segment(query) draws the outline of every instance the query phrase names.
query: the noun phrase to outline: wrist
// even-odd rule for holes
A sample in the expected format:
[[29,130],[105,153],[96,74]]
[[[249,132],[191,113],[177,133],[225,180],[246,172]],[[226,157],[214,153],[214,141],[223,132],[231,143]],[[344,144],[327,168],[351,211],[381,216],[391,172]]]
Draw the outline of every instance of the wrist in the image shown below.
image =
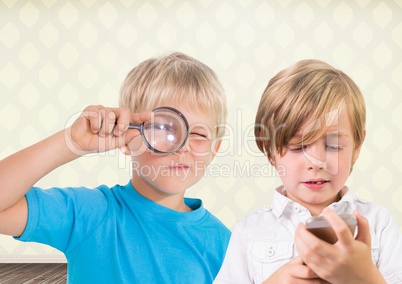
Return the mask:
[[78,158],[87,154],[89,154],[89,152],[82,149],[75,141],[71,134],[71,127],[69,127],[60,132],[62,133],[61,134],[63,141],[61,141],[59,145],[65,148],[71,159],[73,159]]
[[381,273],[378,269],[373,263],[370,269],[365,273],[366,276],[364,280],[364,283],[371,284],[387,284]]

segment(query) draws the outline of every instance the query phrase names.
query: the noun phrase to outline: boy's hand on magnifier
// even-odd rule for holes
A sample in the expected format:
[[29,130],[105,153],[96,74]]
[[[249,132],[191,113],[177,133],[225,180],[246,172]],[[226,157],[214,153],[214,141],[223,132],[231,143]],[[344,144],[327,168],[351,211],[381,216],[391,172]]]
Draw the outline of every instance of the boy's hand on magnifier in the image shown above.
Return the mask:
[[321,240],[306,230],[305,226],[301,225],[297,230],[295,239],[298,252],[305,264],[311,268],[317,275],[331,283],[385,283],[380,273],[373,263],[371,256],[371,238],[367,219],[362,216],[357,212],[354,214],[357,220],[358,232],[356,238],[354,238],[345,222],[333,211],[329,209],[323,214],[332,227],[336,234],[338,241],[333,245]]
[[89,106],[84,109],[80,116],[69,129],[70,136],[74,146],[74,149],[69,149],[79,155],[97,152],[103,152],[122,147],[139,134],[138,130],[132,130],[128,131],[129,123],[135,123],[139,124],[151,118],[150,112],[143,113],[131,114],[129,108],[109,108],[102,106]]

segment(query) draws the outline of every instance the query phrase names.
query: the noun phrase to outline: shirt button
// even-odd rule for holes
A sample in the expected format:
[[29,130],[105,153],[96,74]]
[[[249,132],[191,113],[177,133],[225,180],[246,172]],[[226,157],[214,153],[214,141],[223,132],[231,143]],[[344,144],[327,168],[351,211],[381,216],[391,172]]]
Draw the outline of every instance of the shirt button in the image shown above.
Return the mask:
[[295,212],[298,212],[296,213],[300,212],[300,207],[299,206],[295,206],[294,208]]
[[275,255],[275,250],[273,248],[269,248],[266,252],[266,255],[269,257],[271,257]]

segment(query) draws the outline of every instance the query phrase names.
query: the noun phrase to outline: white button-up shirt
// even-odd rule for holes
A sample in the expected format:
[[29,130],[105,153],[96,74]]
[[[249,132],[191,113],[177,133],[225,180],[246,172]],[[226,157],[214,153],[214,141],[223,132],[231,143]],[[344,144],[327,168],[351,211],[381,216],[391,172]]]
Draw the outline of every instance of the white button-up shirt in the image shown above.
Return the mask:
[[[273,205],[256,211],[239,220],[234,227],[223,265],[214,283],[237,283],[241,284],[252,283],[260,283],[267,279],[270,275],[297,255],[294,240],[296,229],[299,223],[303,223],[312,215],[305,207],[291,200],[282,194],[282,186],[275,191]],[[351,214],[356,209],[369,220],[372,243],[372,260],[379,269],[387,283],[402,283],[402,233],[387,209],[373,203],[363,201],[346,188],[341,193],[341,200],[330,205],[329,208],[340,214]]]

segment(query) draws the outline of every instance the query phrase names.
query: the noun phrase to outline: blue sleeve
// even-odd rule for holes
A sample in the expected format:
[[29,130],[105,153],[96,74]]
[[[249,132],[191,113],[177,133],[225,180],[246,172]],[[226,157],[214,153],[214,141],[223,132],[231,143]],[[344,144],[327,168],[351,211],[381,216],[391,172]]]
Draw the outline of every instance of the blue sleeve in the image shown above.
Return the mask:
[[74,188],[52,188],[46,190],[34,187],[26,194],[28,206],[28,218],[26,227],[22,235],[15,239],[28,242],[36,242],[49,245],[63,252],[66,252],[73,249],[77,246],[90,234],[95,230],[102,221],[107,211],[108,206],[107,199],[104,193],[100,189]]

